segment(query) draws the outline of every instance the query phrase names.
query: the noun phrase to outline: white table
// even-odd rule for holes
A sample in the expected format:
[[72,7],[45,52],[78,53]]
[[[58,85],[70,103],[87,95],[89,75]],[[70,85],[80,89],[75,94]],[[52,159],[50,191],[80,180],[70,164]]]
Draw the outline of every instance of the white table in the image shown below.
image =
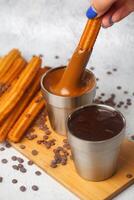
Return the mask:
[[[31,0],[23,0],[19,1],[15,0],[0,0],[0,54],[2,55],[14,47],[19,48],[28,60],[33,54],[44,54],[44,64],[47,65],[56,66],[66,64],[72,53],[78,41],[86,20],[85,13],[90,1],[84,0],[37,0],[39,1]],[[103,91],[108,95],[112,92],[117,94],[117,101],[126,98],[132,98],[132,92],[134,92],[134,16],[133,14],[120,23],[107,30],[103,29],[102,30],[94,48],[94,52],[89,63],[89,66],[94,66],[96,76],[100,78],[99,85],[100,89],[97,95]],[[56,199],[61,200],[73,200],[79,199],[58,183],[42,171],[42,175],[38,176],[34,175],[35,170],[39,170],[37,166],[27,166],[28,172],[24,174],[19,173],[12,169],[13,160],[12,162],[5,164],[0,164],[0,176],[4,177],[3,183],[0,183],[0,200],[15,200],[13,199],[26,200],[52,200]],[[133,121],[134,111],[134,104],[128,110],[122,109],[121,110],[127,119],[127,134],[133,133],[134,129]],[[115,198],[117,200],[134,200],[134,186],[131,186],[126,190]],[[0,159],[5,158],[9,158],[10,161],[12,155],[17,155],[22,156],[12,148],[0,152]],[[119,70],[111,76],[106,75],[106,71],[113,69],[115,66]],[[30,188],[32,184],[37,184],[40,188],[38,192],[34,192]],[[19,185],[26,185],[28,191],[23,193],[19,191]],[[14,185],[10,182],[14,178],[18,179],[18,183]],[[123,90],[119,91],[115,87],[122,84]],[[129,91],[128,95],[124,95],[122,91],[127,90]],[[55,59],[54,55],[59,55],[61,59]],[[24,158],[26,164],[27,160],[28,159]]]

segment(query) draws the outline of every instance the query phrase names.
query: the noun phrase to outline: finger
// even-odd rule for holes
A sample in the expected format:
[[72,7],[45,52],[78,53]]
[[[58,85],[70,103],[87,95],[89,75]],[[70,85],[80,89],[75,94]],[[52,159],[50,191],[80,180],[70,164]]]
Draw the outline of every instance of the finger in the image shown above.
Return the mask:
[[112,16],[112,19],[111,19],[113,23],[119,22],[121,20],[127,16],[131,13],[131,10],[129,9],[130,8],[125,5],[123,5],[123,6],[115,11]]
[[86,14],[89,19],[95,18],[96,16],[100,16],[104,14],[104,13],[108,11],[113,4],[114,3],[118,0],[102,0],[104,1],[100,0],[92,0],[91,5]]
[[102,26],[103,28],[107,28],[113,25],[112,17],[114,12],[115,14],[116,8],[114,7],[112,7],[104,16],[102,19]]

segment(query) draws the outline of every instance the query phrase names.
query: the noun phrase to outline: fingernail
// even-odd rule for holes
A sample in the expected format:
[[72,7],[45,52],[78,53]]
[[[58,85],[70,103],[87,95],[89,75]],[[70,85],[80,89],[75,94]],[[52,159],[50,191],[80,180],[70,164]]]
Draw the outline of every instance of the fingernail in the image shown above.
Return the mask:
[[109,21],[110,26],[111,26],[115,23],[112,21],[112,16],[111,18],[110,16]]
[[86,13],[86,16],[90,19],[92,19],[96,17],[97,15],[97,13],[95,9],[91,6],[90,6]]

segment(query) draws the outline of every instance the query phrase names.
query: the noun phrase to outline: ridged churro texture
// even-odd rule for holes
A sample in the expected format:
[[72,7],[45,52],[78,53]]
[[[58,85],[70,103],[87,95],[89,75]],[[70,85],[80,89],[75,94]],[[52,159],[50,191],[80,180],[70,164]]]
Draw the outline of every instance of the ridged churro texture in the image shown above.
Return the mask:
[[[37,115],[45,105],[45,101],[43,99],[41,94],[40,81],[41,77],[46,71],[50,69],[50,67],[41,68],[42,60],[40,56],[33,56],[29,62],[24,59],[18,49],[13,49],[6,55],[0,58],[0,88],[2,91],[0,94],[0,142],[7,140],[7,134],[9,139],[15,142],[19,142],[25,133],[26,130],[31,124]],[[3,90],[4,87],[7,90]]]

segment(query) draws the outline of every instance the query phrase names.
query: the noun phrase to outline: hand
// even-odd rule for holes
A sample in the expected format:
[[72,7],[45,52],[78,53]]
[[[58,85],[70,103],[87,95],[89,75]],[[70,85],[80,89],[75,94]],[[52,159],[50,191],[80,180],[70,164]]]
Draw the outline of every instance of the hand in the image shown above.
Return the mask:
[[106,28],[111,26],[115,23],[121,20],[125,17],[129,15],[130,13],[134,11],[134,0],[92,0],[91,3],[91,5],[87,12],[87,17],[90,19],[101,16],[103,15],[102,22],[102,26]]

